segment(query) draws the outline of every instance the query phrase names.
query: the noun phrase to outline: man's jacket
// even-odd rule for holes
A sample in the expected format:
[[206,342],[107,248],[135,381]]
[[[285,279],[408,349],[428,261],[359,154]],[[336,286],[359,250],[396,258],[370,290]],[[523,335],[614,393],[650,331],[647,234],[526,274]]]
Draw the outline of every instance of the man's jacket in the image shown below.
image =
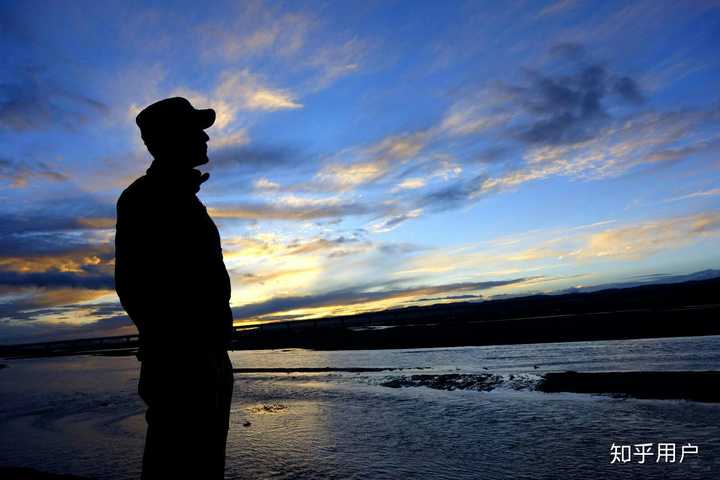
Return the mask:
[[217,228],[196,194],[202,181],[199,171],[190,169],[182,170],[165,167],[156,160],[143,176],[139,178],[123,191],[117,202],[117,218],[115,244],[115,287],[122,305],[139,330],[141,347],[138,359],[182,347],[207,350],[227,349],[232,333],[232,314],[229,304],[231,289],[229,276],[224,265],[219,234]]

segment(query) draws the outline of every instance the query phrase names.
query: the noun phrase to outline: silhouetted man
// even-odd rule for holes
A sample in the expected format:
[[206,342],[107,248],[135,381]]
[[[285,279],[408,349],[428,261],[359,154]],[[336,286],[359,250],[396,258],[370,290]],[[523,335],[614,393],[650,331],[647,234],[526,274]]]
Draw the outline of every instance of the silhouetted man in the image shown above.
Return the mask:
[[195,109],[185,98],[174,97],[159,101],[142,110],[135,118],[143,140],[154,159],[146,173],[123,191],[117,203],[115,284],[121,303],[139,330],[140,346],[137,356],[141,363],[138,392],[146,404],[147,431],[142,466],[142,479],[179,478],[223,478],[233,379],[232,368],[227,352],[232,332],[232,314],[229,306],[230,282],[223,260],[218,230],[196,194],[209,175],[192,168],[208,162],[206,129],[215,122],[215,111]]

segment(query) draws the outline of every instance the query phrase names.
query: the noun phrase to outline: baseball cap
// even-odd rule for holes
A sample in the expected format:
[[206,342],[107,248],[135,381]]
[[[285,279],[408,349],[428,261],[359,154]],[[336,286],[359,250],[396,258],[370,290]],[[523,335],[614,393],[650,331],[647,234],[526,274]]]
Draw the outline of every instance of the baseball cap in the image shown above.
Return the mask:
[[171,97],[156,102],[143,109],[136,117],[136,123],[140,129],[142,138],[146,139],[154,136],[160,136],[165,133],[181,128],[195,127],[202,129],[209,128],[215,122],[216,114],[213,109],[197,109],[184,97]]

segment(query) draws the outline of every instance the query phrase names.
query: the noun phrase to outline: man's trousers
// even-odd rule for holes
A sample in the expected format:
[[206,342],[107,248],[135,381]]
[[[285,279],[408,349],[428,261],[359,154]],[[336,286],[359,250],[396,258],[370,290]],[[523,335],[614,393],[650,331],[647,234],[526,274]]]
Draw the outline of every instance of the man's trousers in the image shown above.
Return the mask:
[[142,480],[151,480],[173,478],[223,479],[224,475],[226,442],[229,428],[229,417],[233,385],[232,365],[226,351],[154,355],[147,352],[143,357],[138,388],[139,394],[147,406],[146,414],[147,430],[142,465]]

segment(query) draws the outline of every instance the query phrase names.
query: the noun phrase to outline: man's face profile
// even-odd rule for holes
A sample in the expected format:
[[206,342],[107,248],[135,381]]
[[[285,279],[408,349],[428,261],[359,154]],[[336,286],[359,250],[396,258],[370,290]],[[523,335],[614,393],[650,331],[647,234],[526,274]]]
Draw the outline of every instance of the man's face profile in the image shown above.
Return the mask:
[[209,137],[204,130],[197,128],[190,128],[185,131],[179,132],[176,143],[178,148],[177,159],[188,163],[190,168],[208,163],[209,161],[207,154],[208,148],[207,144]]
[[195,109],[188,100],[181,97],[174,97],[158,101],[142,110],[136,118],[136,122],[140,129],[143,140],[154,158],[164,164],[172,165],[176,168],[191,168],[208,163],[207,144],[209,137],[204,131],[215,123],[215,111],[211,109]]
[[206,132],[200,128],[188,126],[189,127],[179,127],[165,135],[150,140],[148,147],[151,154],[157,159],[171,161],[179,167],[184,167],[191,168],[208,163],[209,159],[207,155],[208,148],[207,143],[210,138]]

